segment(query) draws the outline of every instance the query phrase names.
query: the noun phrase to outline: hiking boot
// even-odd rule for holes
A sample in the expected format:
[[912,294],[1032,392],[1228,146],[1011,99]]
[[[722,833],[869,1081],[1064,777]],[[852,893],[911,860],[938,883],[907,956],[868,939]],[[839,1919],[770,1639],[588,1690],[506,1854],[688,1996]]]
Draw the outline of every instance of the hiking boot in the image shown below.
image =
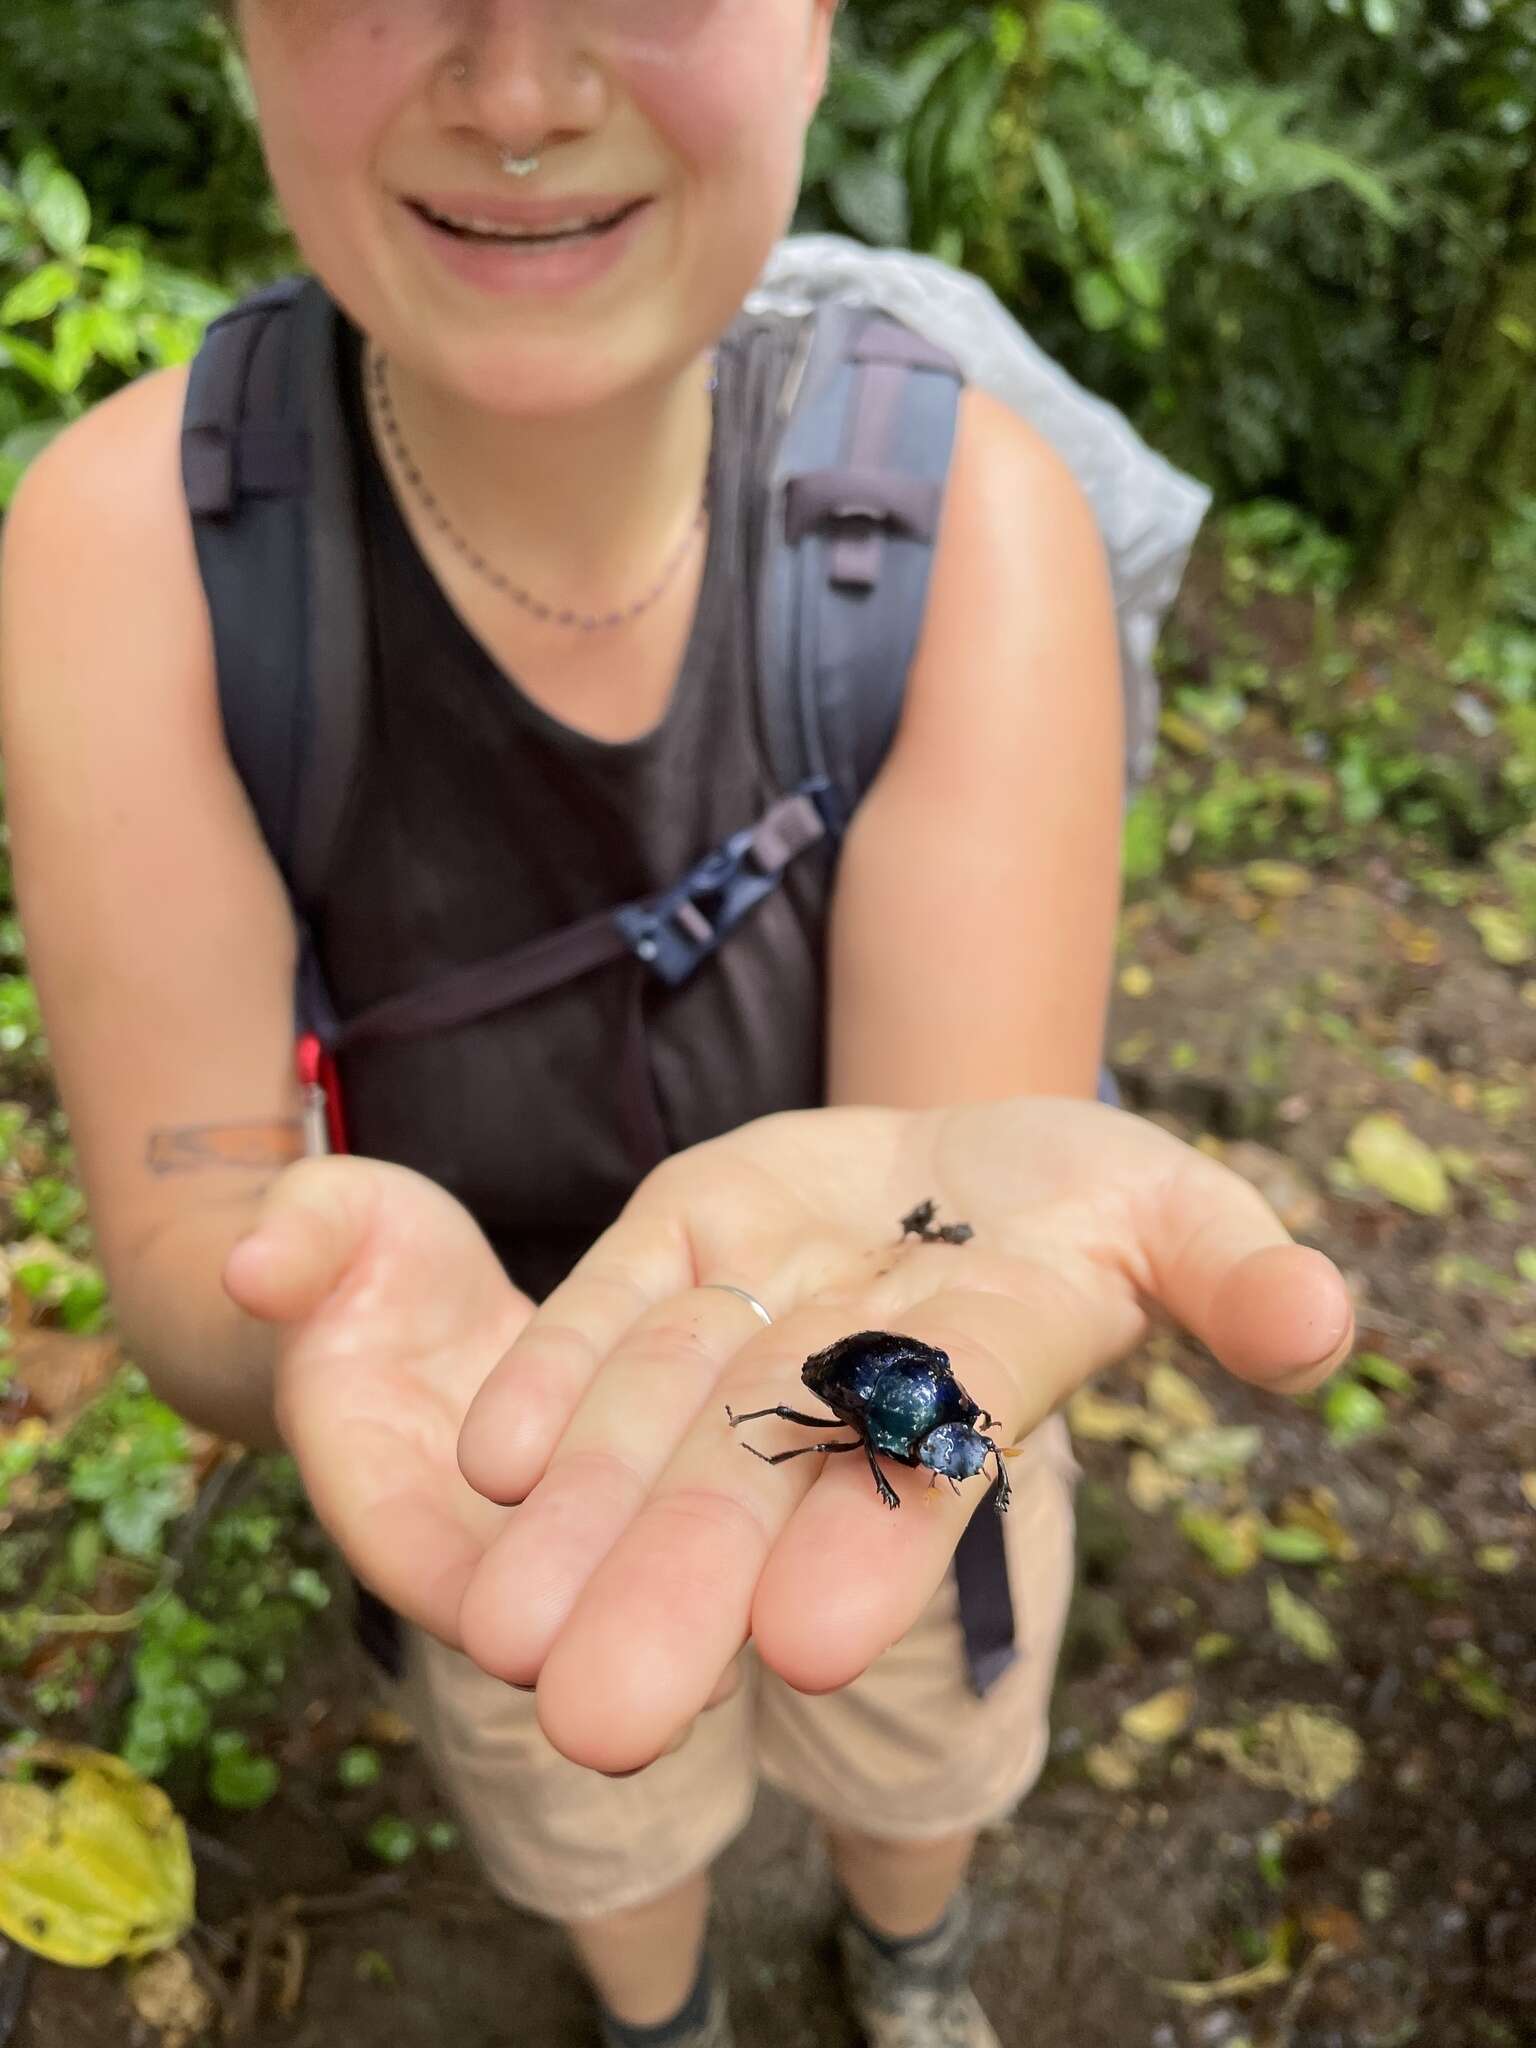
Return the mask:
[[937,1932],[893,1957],[882,1952],[855,1920],[845,1914],[838,1928],[838,1945],[850,2002],[869,2048],[1000,2048],[999,2041],[967,1981],[974,1947],[973,1913],[968,1894],[961,1893]]

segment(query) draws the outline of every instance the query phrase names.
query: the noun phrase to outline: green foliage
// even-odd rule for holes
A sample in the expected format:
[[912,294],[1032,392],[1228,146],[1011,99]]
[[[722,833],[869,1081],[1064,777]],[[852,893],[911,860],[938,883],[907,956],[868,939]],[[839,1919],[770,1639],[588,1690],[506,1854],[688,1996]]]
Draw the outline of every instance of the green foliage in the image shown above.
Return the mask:
[[10,177],[0,165],[0,504],[7,500],[26,465],[56,432],[94,401],[145,369],[184,362],[194,353],[205,323],[229,302],[225,293],[147,255],[140,236],[126,229],[93,240],[93,205],[78,181],[45,153],[35,152]]
[[1457,406],[1440,388],[1440,364],[1511,253],[1511,203],[1536,145],[1536,3],[1524,0],[1449,9],[1420,0],[1200,0],[1174,10],[1146,0],[986,7],[852,0],[840,61],[811,149],[804,220],[963,261],[989,280],[1047,350],[1124,408],[1164,450],[1236,500],[1262,494],[1298,503],[1373,561],[1403,500],[1434,467],[1435,441],[1455,436]]
[[177,266],[226,280],[267,274],[287,260],[287,247],[269,190],[240,66],[228,29],[202,0],[5,0],[5,34],[0,40],[0,152],[15,160],[42,150],[88,175],[100,228],[135,226]]

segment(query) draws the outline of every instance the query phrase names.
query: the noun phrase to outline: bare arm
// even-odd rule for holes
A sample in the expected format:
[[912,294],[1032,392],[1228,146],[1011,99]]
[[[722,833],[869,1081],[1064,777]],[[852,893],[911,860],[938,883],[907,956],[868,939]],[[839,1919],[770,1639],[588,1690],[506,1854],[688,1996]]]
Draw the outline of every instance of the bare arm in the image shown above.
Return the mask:
[[0,601],[0,733],[19,907],[60,1091],[70,1123],[99,1252],[128,1349],[164,1397],[195,1422],[245,1442],[271,1444],[273,1332],[236,1309],[219,1282],[225,1254],[254,1219],[263,1192],[300,1149],[298,1091],[291,1073],[293,929],[284,891],[225,750],[214,683],[211,638],[179,481],[178,433],[184,378],[170,373],[136,385],[68,431],[29,472],[6,523]]
[[1092,1096],[1098,1074],[1118,908],[1123,734],[1118,650],[1110,586],[1100,536],[1078,486],[1052,451],[1005,406],[981,393],[966,394],[924,628],[895,745],[848,838],[832,916],[829,1100],[914,1108],[996,1099],[1020,1093]]

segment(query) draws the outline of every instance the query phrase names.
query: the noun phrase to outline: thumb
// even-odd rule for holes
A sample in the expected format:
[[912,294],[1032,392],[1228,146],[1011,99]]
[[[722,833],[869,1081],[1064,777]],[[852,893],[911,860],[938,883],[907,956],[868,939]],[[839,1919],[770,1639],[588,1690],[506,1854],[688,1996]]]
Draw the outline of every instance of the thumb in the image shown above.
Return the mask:
[[225,1291],[238,1307],[260,1320],[281,1324],[298,1322],[311,1315],[342,1281],[361,1251],[377,1216],[377,1180],[366,1161],[340,1156],[299,1161],[283,1170],[267,1192],[254,1227],[233,1245],[225,1260],[222,1277]]
[[1235,1375],[1278,1392],[1300,1393],[1320,1384],[1346,1359],[1354,1339],[1354,1305],[1343,1276],[1324,1254],[1293,1242],[1262,1195],[1229,1169],[1199,1154],[1189,1154],[1171,1181],[1159,1187],[1147,1236],[1156,1298]]

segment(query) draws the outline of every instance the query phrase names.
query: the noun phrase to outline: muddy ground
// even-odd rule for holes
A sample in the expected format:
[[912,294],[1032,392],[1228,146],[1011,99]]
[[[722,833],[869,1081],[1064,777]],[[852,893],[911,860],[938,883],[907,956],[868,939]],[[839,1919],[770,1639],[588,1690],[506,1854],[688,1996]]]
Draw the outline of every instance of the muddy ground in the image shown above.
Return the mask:
[[[1209,871],[1151,898],[1129,915],[1111,1048],[1130,1103],[1218,1146],[1352,1276],[1381,1424],[1349,1444],[1340,1414],[1257,1396],[1226,1381],[1181,1340],[1161,1336],[1098,1389],[1126,1406],[1082,1415],[1081,1584],[1055,1707],[1053,1754],[1040,1788],[984,1845],[976,1877],[988,1928],[977,1986],[1007,2048],[1507,2048],[1536,2040],[1536,1258],[1536,969],[1493,964],[1464,912],[1417,897],[1386,866],[1364,861],[1334,877]],[[244,1818],[199,1809],[202,1927],[192,1946],[245,2048],[586,2048],[596,2038],[586,1997],[556,1933],[493,1900],[459,1848],[384,1870],[363,1841],[380,1812],[423,1820],[441,1811],[410,1747],[387,1748],[383,1782],[358,1794],[335,1789],[336,1753],[369,1732],[370,1672],[338,1621],[321,1629],[291,1715],[266,1732],[290,1765],[275,1803]],[[743,2048],[838,2048],[853,2041],[828,1957],[831,1886],[803,1816],[768,1794],[720,1871],[719,1931]],[[37,1971],[19,2048],[101,2048],[157,2038],[131,2018],[119,1975]],[[1387,1112],[1452,1163],[1453,1208],[1421,1216],[1338,1169],[1362,1118]],[[1224,1430],[1257,1423],[1263,1442],[1252,1460],[1179,1478],[1177,1444],[1203,1421],[1152,1375],[1171,1362],[1200,1387]],[[1341,1784],[1305,1783],[1275,1750],[1266,1715],[1315,1709],[1359,1738]],[[1313,1562],[1250,1556],[1255,1524],[1273,1530],[1312,1531]],[[1119,1717],[1152,1698],[1156,1726],[1128,1740]],[[1295,1623],[1287,1591],[1326,1627]],[[1274,1765],[1293,1786],[1250,1782]]]

